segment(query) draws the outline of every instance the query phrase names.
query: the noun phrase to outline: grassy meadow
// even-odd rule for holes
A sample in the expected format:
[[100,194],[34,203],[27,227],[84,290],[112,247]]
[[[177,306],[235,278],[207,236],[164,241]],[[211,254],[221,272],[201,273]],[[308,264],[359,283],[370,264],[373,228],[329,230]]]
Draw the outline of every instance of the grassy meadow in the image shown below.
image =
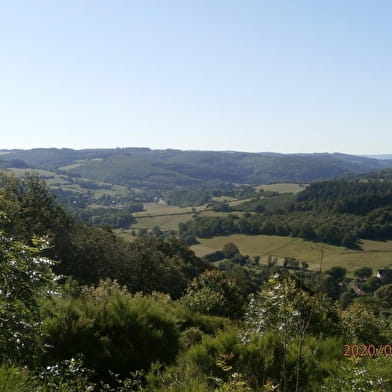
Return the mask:
[[185,207],[173,206],[160,202],[143,203],[144,211],[131,214],[136,218],[136,223],[132,225],[132,229],[148,229],[148,230],[157,225],[163,230],[178,230],[178,224],[192,219],[192,214],[196,211],[201,211],[205,209],[205,206],[192,208],[193,207]]
[[294,257],[309,263],[309,268],[314,269],[319,269],[321,252],[323,249],[323,270],[328,269],[334,266],[341,266],[347,268],[349,273],[360,267],[369,266],[375,270],[379,268],[392,268],[392,241],[377,241],[363,240],[361,244],[362,250],[353,250],[321,243],[312,242],[297,238],[277,236],[259,235],[253,236],[238,234],[216,237],[209,239],[199,239],[200,244],[191,247],[198,257],[221,249],[226,243],[231,242],[235,243],[242,253],[250,256],[261,255],[261,261],[265,262],[268,256],[280,258],[287,257]]

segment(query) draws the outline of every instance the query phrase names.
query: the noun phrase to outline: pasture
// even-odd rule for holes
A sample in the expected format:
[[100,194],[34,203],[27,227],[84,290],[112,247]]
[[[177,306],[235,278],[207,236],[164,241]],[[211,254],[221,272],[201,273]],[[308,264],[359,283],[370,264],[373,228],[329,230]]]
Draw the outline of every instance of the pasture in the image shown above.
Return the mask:
[[131,214],[136,218],[136,222],[132,225],[131,229],[146,229],[148,230],[157,225],[163,230],[177,230],[179,223],[188,221],[192,219],[192,215],[197,211],[198,212],[205,210],[205,206],[193,207],[181,207],[168,205],[162,202],[143,203],[145,211],[138,212]]
[[277,236],[257,235],[253,236],[238,234],[216,237],[209,239],[199,239],[200,244],[192,246],[192,250],[199,256],[221,249],[226,243],[231,242],[235,243],[242,253],[250,256],[261,255],[261,261],[265,262],[268,256],[280,258],[287,257],[294,257],[300,260],[306,261],[311,269],[316,270],[320,268],[320,260],[321,252],[323,249],[323,270],[328,269],[334,266],[341,266],[347,268],[348,272],[351,273],[358,268],[365,266],[370,266],[374,271],[379,268],[392,268],[392,241],[377,241],[363,240],[361,244],[362,250],[353,250],[341,247],[326,244],[307,241],[297,238]]

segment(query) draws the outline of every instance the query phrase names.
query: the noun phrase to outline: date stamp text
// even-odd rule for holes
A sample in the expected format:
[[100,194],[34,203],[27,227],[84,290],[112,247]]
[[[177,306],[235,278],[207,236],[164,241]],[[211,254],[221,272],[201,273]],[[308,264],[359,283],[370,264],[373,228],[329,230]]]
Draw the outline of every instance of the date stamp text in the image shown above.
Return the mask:
[[392,355],[392,345],[390,344],[381,345],[369,344],[344,344],[344,352],[343,356],[346,357],[382,357],[380,356],[391,357]]

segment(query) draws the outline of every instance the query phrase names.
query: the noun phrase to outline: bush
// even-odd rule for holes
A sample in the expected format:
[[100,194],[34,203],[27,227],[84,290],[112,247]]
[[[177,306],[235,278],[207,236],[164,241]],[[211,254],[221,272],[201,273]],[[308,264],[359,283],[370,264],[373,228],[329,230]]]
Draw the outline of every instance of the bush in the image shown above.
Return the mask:
[[34,392],[34,383],[32,379],[27,372],[17,368],[13,367],[9,367],[4,364],[0,366],[0,392]]
[[240,289],[235,280],[227,278],[224,273],[214,270],[210,270],[201,274],[192,281],[188,287],[186,295],[183,298],[183,303],[192,310],[211,315],[233,318],[239,318],[242,314],[245,301]]
[[93,369],[102,377],[107,376],[107,371],[111,370],[122,375],[127,375],[132,371],[139,369],[147,369],[154,360],[169,364],[175,357],[179,347],[179,333],[177,321],[171,312],[167,311],[167,304],[162,297],[154,298],[153,296],[131,295],[117,284],[110,281],[101,282],[97,289],[89,292],[80,298],[57,298],[45,304],[45,311],[44,330],[47,336],[46,343],[49,347],[46,358],[46,364],[72,358],[78,354],[84,355],[86,367]]
[[225,372],[218,366],[217,361],[221,354],[228,354],[232,353],[232,359],[226,364],[233,365],[238,358],[240,353],[241,345],[240,337],[233,331],[223,331],[215,337],[209,336],[203,336],[201,343],[195,345],[180,358],[181,362],[185,364],[191,368],[196,367],[204,374],[208,374],[216,377],[225,378]]

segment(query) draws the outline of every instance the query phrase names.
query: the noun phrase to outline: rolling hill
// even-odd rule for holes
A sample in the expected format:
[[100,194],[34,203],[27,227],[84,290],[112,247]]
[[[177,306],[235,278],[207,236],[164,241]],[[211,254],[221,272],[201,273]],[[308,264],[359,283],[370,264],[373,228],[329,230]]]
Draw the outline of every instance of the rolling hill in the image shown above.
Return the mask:
[[84,178],[95,181],[144,188],[152,188],[169,189],[174,187],[187,188],[215,188],[230,184],[262,184],[284,182],[295,182],[299,183],[342,176],[350,176],[392,167],[392,159],[377,159],[338,153],[292,154],[264,153],[253,153],[224,151],[220,152],[210,151],[154,150],[145,148],[92,149],[80,150],[48,148],[48,149],[16,150],[0,150],[0,167],[7,168],[13,167],[50,170],[65,175]]

